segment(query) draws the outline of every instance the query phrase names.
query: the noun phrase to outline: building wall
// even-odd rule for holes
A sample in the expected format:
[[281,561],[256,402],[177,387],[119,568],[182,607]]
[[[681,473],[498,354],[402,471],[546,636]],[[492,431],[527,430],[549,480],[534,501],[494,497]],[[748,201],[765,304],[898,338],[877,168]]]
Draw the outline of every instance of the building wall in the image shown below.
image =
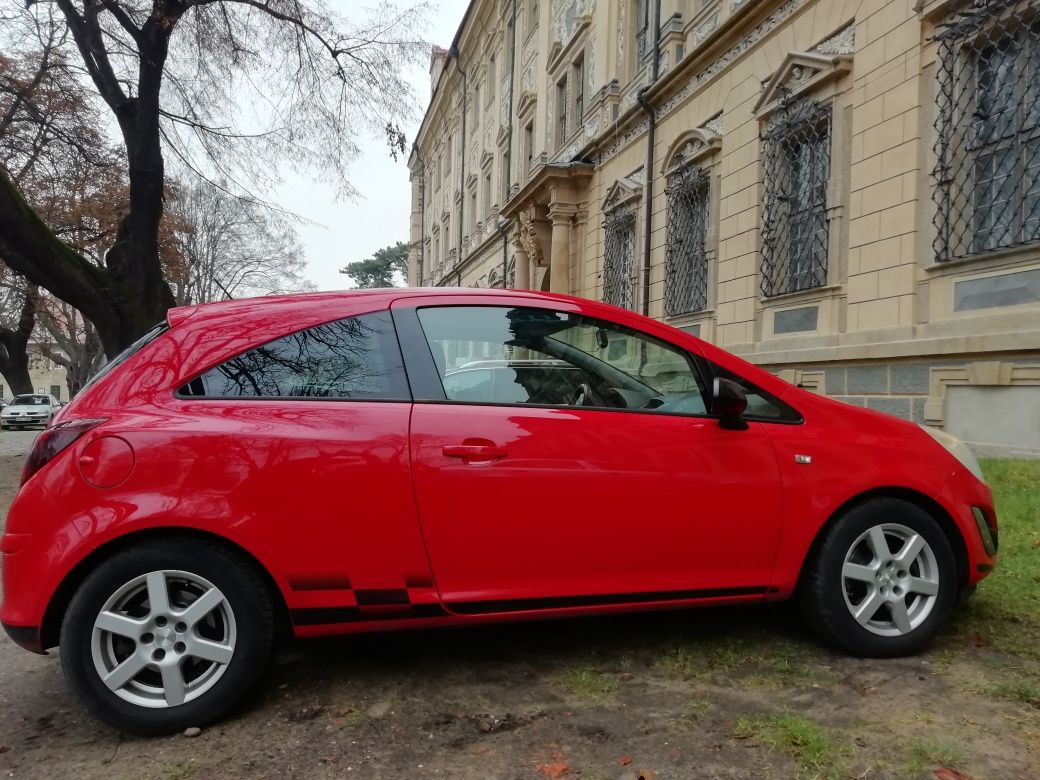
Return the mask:
[[[29,344],[29,368],[34,392],[51,393],[60,400],[69,401],[65,369],[41,353],[37,344]],[[0,378],[0,398],[10,400],[14,394],[10,386]]]
[[[457,55],[437,49],[432,70],[438,82],[412,157],[412,183],[419,193],[437,176],[435,164],[452,135],[458,155],[464,70],[471,98],[494,55],[497,75],[494,98],[482,91],[479,129],[466,127],[466,184],[453,162],[454,183],[413,199],[412,279],[419,284],[502,286],[503,233],[508,233],[505,283],[603,298],[607,223],[615,205],[635,212],[631,307],[643,310],[643,236],[650,211],[649,314],[695,333],[809,388],[910,419],[980,436],[973,421],[988,414],[996,397],[1040,407],[1040,250],[1035,240],[940,262],[936,241],[945,216],[936,193],[943,114],[944,64],[991,56],[977,47],[948,60],[935,36],[971,2],[948,0],[661,0],[658,26],[654,0],[518,0],[513,52],[513,1],[475,0],[456,38]],[[825,193],[826,277],[800,291],[765,294],[770,212],[766,205],[776,158],[766,151],[774,130],[809,103],[828,115]],[[669,215],[669,173],[680,159],[698,165],[710,183],[707,235],[707,303],[696,312],[669,317],[665,309],[669,237],[677,230]],[[979,12],[999,30],[1013,30],[1040,13],[1038,0],[990,0]],[[1029,434],[993,431],[982,445],[996,452],[1040,452],[1040,427]],[[456,234],[460,217],[467,237],[438,253],[432,228],[447,214]],[[647,30],[660,29],[657,79],[652,66],[652,32],[640,34],[642,8],[648,8]],[[650,122],[639,95],[654,113],[653,179],[645,181]],[[454,194],[476,185],[477,220],[465,216],[472,199]],[[531,272],[513,279],[519,252],[530,256]],[[474,169],[492,174],[492,198],[480,195],[484,173],[471,180]],[[561,131],[560,99],[567,102],[565,129]],[[551,268],[562,261],[567,273],[553,277]],[[575,102],[581,72],[582,116]],[[1019,208],[1030,219],[1028,193]],[[530,167],[526,139],[533,128]]]

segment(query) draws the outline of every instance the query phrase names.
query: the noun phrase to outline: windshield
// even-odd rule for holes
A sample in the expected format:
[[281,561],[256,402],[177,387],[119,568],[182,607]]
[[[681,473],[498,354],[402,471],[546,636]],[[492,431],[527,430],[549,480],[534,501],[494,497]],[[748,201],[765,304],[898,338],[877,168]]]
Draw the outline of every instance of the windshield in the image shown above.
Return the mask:
[[45,405],[49,404],[49,399],[47,396],[35,395],[22,395],[14,398],[10,405],[13,406],[30,406]]

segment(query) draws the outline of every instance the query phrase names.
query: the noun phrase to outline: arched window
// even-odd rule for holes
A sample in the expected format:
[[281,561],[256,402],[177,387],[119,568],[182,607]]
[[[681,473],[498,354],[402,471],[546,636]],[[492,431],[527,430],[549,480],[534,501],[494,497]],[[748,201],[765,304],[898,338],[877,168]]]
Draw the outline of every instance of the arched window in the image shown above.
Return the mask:
[[717,132],[703,128],[699,128],[683,135],[673,147],[665,171],[668,211],[665,284],[665,315],[671,317],[698,312],[708,308],[710,263],[715,253],[712,199],[713,195],[711,165],[718,156],[714,154],[722,142]]

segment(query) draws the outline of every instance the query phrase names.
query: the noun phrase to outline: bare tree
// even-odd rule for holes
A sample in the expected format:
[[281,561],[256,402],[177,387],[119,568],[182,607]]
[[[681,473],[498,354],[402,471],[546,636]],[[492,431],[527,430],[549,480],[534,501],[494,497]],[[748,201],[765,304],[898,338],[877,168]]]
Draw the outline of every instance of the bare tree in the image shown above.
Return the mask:
[[[161,318],[175,299],[163,276],[160,233],[166,184],[166,157],[171,154],[182,166],[198,172],[221,175],[241,192],[255,191],[277,179],[280,164],[310,168],[348,194],[347,167],[358,155],[357,133],[367,130],[385,132],[394,155],[405,151],[399,123],[414,109],[414,94],[403,76],[403,68],[424,56],[417,30],[426,12],[425,3],[402,11],[392,0],[383,0],[366,19],[345,20],[320,0],[53,0],[92,88],[114,118],[122,140],[129,188],[128,210],[101,269],[61,240],[35,212],[5,166],[0,166],[0,253],[10,267],[81,311],[94,323],[107,352],[117,351]],[[9,17],[23,0],[0,0]],[[41,13],[34,4],[25,14]]]
[[176,224],[175,234],[183,262],[179,273],[170,273],[170,281],[177,304],[204,303],[223,299],[311,289],[312,285],[304,278],[305,260],[294,226],[286,217],[251,200],[234,197],[223,188],[199,181],[176,188],[168,209]]
[[49,295],[38,303],[38,319],[54,343],[40,342],[40,353],[65,369],[69,398],[73,398],[93,374],[100,368],[104,361],[104,353],[95,328],[72,306]]

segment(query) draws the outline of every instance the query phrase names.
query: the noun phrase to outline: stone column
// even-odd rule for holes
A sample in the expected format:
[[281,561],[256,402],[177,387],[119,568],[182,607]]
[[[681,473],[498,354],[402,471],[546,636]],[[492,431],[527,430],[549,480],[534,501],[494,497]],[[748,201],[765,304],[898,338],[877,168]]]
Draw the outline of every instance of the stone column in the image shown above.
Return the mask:
[[530,259],[526,249],[517,242],[514,245],[515,267],[515,278],[514,287],[517,289],[531,289],[531,274]]
[[552,223],[549,265],[550,269],[550,291],[565,294],[570,294],[570,272],[571,268],[570,245],[571,221],[574,211],[573,209],[555,207],[550,210],[549,215]]

